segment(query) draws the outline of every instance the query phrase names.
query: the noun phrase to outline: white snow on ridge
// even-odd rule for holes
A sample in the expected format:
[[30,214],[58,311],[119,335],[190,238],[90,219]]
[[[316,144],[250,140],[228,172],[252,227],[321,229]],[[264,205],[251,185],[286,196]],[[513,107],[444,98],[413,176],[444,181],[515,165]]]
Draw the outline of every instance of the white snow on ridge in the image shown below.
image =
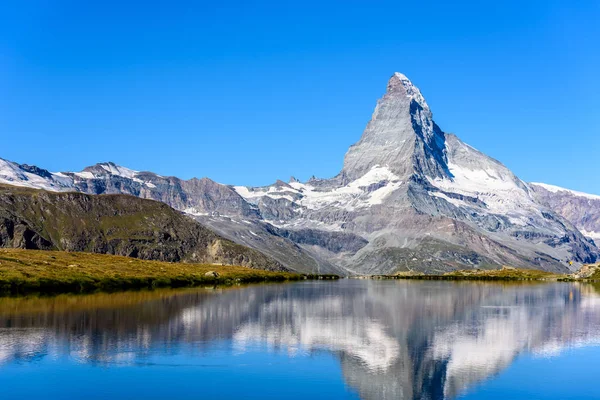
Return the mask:
[[[139,171],[134,170],[111,163],[102,163],[98,164],[101,168],[109,174],[113,176],[119,176],[126,179],[130,179],[137,183],[145,183],[136,177]],[[95,175],[94,173],[87,171],[82,171],[74,174],[76,176],[85,179],[100,179],[105,178],[105,175]]]
[[[402,183],[397,175],[391,172],[389,168],[376,165],[363,176],[341,187],[337,187],[330,190],[322,190],[308,183],[291,182],[289,187],[249,188],[242,186],[234,186],[235,191],[250,202],[255,204],[263,195],[275,199],[284,198],[308,209],[317,210],[330,206],[335,206],[351,211],[356,209],[368,207],[382,203],[384,199],[400,187]],[[383,186],[371,192],[368,191],[368,187],[384,182]],[[296,200],[290,195],[284,195],[285,191],[295,195],[301,194],[301,199]]]
[[[309,184],[302,184],[297,182],[290,184],[295,188],[300,190],[304,196],[298,203],[308,209],[317,210],[333,205],[351,211],[361,208],[365,208],[382,203],[384,199],[403,185],[398,176],[391,172],[387,167],[383,167],[376,165],[368,172],[363,176],[349,183],[345,186],[333,189],[329,191],[321,191]],[[381,183],[386,181],[386,184],[374,191],[369,193],[367,189],[369,186]]]
[[139,172],[128,168],[116,165],[112,163],[103,163],[99,165],[112,175],[120,176],[125,178],[134,179]]
[[[117,165],[113,163],[100,163],[99,166],[110,175],[115,176],[119,176],[123,178],[132,180],[134,182],[142,184],[150,188],[156,188],[156,185],[150,182],[141,180],[142,179],[137,178],[139,171],[134,170],[121,166]],[[74,176],[84,179],[105,179],[107,175],[101,174],[95,174],[89,171],[74,172]],[[159,174],[155,176],[160,177]]]
[[581,234],[594,240],[594,241],[599,240],[600,240],[600,232],[591,231],[587,231],[582,229],[580,229]]
[[463,206],[467,206],[467,205],[463,200],[452,198],[442,193],[438,192],[429,192],[428,191],[429,195],[444,199],[445,200],[450,203],[458,207]]
[[251,203],[255,203],[259,199],[264,196],[269,197],[273,199],[285,199],[291,202],[295,201],[291,195],[282,194],[282,193],[289,192],[293,194],[298,193],[298,191],[294,189],[286,187],[284,188],[280,187],[272,186],[268,188],[253,188],[252,190],[247,187],[243,186],[233,186],[234,190],[242,197]]
[[509,173],[505,175],[502,170],[490,168],[474,170],[455,164],[449,163],[450,172],[454,175],[454,180],[435,178],[437,179],[430,179],[430,183],[443,191],[456,193],[473,197],[480,199],[488,206],[488,210],[493,213],[502,214],[508,213],[514,211],[537,208],[529,193],[515,182],[515,176]]
[[60,191],[68,189],[72,186],[72,180],[69,178],[61,174],[51,174],[51,178],[43,177],[26,171],[20,168],[18,164],[0,158],[0,183],[3,183],[15,186],[43,189],[51,191]]
[[[96,175],[89,171],[84,171],[73,173],[72,175],[59,172],[55,173],[50,172],[50,177],[40,176],[22,169],[17,163],[5,160],[0,158],[0,182],[14,186],[27,187],[52,191],[58,191],[71,190],[75,181],[86,179],[105,179],[106,175],[102,174]],[[101,168],[109,174],[115,176],[119,176],[137,183],[142,184],[152,189],[157,187],[151,181],[143,181],[137,178],[138,171],[133,170],[110,163],[100,164]]]
[[210,215],[209,213],[202,211],[195,207],[190,207],[183,210],[182,209],[183,213],[194,216],[206,216]]
[[527,224],[531,217],[541,217],[539,206],[533,198],[528,186],[517,177],[504,165],[467,145],[454,136],[450,134],[447,138],[446,147],[448,158],[448,168],[453,178],[428,178],[432,185],[445,192],[455,193],[476,198],[486,205],[480,206],[471,203],[469,207],[476,207],[481,212],[505,216],[521,225]]
[[94,179],[95,177],[91,172],[84,171],[80,172],[74,173],[74,175],[80,178],[87,179]]
[[529,184],[531,185],[538,186],[550,192],[554,193],[565,192],[578,197],[582,197],[594,200],[600,200],[600,195],[595,195],[568,189],[553,185],[543,183],[533,182]]

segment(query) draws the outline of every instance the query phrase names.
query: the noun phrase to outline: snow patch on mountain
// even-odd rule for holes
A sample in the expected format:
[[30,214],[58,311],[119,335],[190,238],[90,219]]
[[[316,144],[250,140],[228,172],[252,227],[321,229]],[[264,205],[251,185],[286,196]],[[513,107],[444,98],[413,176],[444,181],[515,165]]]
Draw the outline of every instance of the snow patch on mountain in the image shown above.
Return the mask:
[[286,192],[295,193],[299,193],[298,191],[290,187],[281,188],[277,186],[273,186],[266,188],[250,188],[243,186],[233,186],[234,190],[241,196],[249,202],[254,203],[259,199],[265,196],[274,199],[285,199],[291,202],[294,200],[291,195],[284,193]]
[[86,179],[94,179],[95,177],[96,176],[92,173],[87,171],[84,171],[80,172],[74,173],[74,176],[79,178]]
[[132,179],[140,172],[125,167],[119,166],[113,163],[103,163],[99,165],[110,174],[113,175],[120,176],[126,178]]
[[452,198],[443,193],[439,192],[428,192],[429,195],[437,197],[443,199],[448,202],[458,207],[464,206],[468,206],[468,204],[464,201],[460,199],[458,199]]
[[510,170],[499,162],[491,158],[462,142],[453,135],[447,135],[446,149],[448,156],[448,168],[453,177],[449,178],[428,178],[430,184],[444,192],[454,193],[474,198],[484,203],[484,212],[508,216],[514,224],[524,225],[530,216],[541,216],[539,206],[533,198],[527,185],[513,174]]
[[586,231],[585,229],[581,229],[580,231],[583,235],[592,239],[595,241],[600,241],[600,232],[590,231]]
[[321,210],[328,207],[338,207],[349,211],[381,204],[388,196],[401,187],[402,181],[389,168],[376,165],[363,176],[343,186],[322,188],[314,184],[294,181],[284,187],[275,185],[267,188],[250,188],[242,186],[234,186],[235,191],[250,203],[256,204],[261,198],[266,197],[273,199],[285,199],[303,208],[311,210]]
[[[342,208],[351,211],[360,208],[364,208],[383,203],[384,199],[396,190],[401,187],[402,183],[398,176],[391,172],[389,168],[375,165],[371,170],[361,177],[341,187],[334,188],[330,190],[322,190],[310,184],[303,184],[298,182],[294,182],[289,185],[300,191],[303,195],[302,199],[297,203],[302,206],[312,210],[319,210],[324,208],[333,206]],[[370,189],[379,185],[382,185],[374,190]]]
[[200,210],[196,207],[189,207],[182,210],[183,213],[193,216],[206,216],[211,215],[208,213]]
[[600,195],[590,194],[573,190],[568,189],[561,187],[544,183],[532,182],[531,185],[539,186],[543,188],[552,193],[556,193],[565,192],[578,197],[583,197],[589,199],[596,200],[600,200]]
[[520,207],[525,207],[529,208],[534,206],[533,200],[523,188],[517,186],[513,180],[508,177],[500,175],[497,170],[490,169],[484,170],[473,170],[449,163],[449,171],[454,175],[454,179],[430,179],[430,183],[434,186],[444,191],[456,193],[473,197],[483,201],[487,206],[490,212],[501,214],[512,211]]
[[67,189],[72,186],[72,181],[67,177],[61,174],[50,173],[44,170],[48,175],[42,176],[25,170],[19,164],[2,159],[0,159],[0,183],[4,183],[10,185],[55,191],[59,191]]

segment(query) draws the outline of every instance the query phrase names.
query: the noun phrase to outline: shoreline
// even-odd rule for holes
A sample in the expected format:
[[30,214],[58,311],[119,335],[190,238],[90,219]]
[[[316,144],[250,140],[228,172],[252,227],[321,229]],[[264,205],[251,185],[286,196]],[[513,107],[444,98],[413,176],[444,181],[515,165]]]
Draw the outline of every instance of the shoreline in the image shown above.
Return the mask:
[[210,264],[171,263],[92,253],[12,249],[1,249],[0,254],[0,296],[19,296],[35,294],[41,295],[78,294],[101,292],[107,293],[147,289],[198,287],[203,285],[220,286],[229,286],[241,284],[311,280],[325,280],[340,279],[337,275],[302,274],[298,273],[261,270],[238,266],[229,266]]
[[442,274],[404,273],[399,273],[391,275],[382,275],[360,276],[355,279],[394,280],[433,280],[456,281],[524,281],[551,282],[600,282],[600,266],[596,265],[585,265],[580,271],[569,274],[548,272],[539,270],[520,269],[509,267],[504,267],[500,269],[488,270],[461,270],[453,271]]
[[600,280],[581,279],[571,278],[567,276],[563,278],[559,277],[554,278],[516,277],[479,276],[458,276],[436,275],[418,275],[408,276],[386,275],[374,275],[367,277],[360,277],[355,279],[389,280],[430,280],[453,281],[527,281],[550,282],[596,282]]
[[[126,257],[92,253],[17,249],[0,249],[0,297],[33,295],[50,296],[65,294],[111,293],[129,291],[150,290],[162,288],[190,288],[204,285],[217,286],[230,286],[247,284],[289,282],[305,280],[336,280],[344,277],[332,274],[304,274],[292,272],[270,271],[238,266],[228,266],[217,264],[176,263],[147,260]],[[370,275],[345,277],[351,279],[392,280],[484,281],[509,282],[600,282],[600,265],[586,265],[577,273],[565,274],[508,267],[492,270],[461,270],[438,274],[428,274],[412,272],[402,272],[391,275]]]

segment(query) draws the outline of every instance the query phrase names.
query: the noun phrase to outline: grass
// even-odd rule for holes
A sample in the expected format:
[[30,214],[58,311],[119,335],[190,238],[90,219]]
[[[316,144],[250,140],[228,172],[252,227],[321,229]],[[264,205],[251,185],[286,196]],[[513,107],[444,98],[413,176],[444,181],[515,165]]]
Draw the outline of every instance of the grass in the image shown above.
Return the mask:
[[214,233],[191,218],[161,202],[120,194],[92,195],[70,192],[52,192],[0,184],[0,231],[2,246],[20,248],[109,254],[134,257],[142,259],[172,262],[221,262],[225,264],[241,264],[255,268],[281,271],[286,270],[279,262],[257,251],[230,241]]
[[[201,285],[228,285],[241,283],[289,281],[307,279],[331,279],[337,276],[314,276],[285,272],[276,272],[253,269],[237,266],[227,266],[208,264],[174,263],[142,260],[126,257],[89,253],[14,249],[1,249],[0,254],[0,295],[20,295],[32,293],[48,294],[69,293],[88,293],[98,291],[115,291],[135,289],[151,289],[165,287],[189,287]],[[216,272],[217,276],[204,275],[210,271]]]
[[380,276],[375,276],[376,279],[406,279],[429,280],[474,280],[497,281],[549,281],[576,280],[569,275],[549,272],[531,269],[521,269],[509,267],[505,267],[501,269],[485,270],[480,269],[470,270],[461,270],[453,271],[438,275],[432,275],[419,273],[401,272],[394,275]]

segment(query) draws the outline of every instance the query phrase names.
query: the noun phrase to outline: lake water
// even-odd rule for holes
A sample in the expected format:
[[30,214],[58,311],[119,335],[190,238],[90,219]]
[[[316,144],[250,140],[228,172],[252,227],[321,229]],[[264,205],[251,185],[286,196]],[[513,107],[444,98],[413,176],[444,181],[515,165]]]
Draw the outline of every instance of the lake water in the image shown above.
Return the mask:
[[543,284],[511,284],[393,281],[343,280],[336,282],[307,282],[222,289],[198,289],[41,298],[0,299],[0,399],[44,398],[49,399],[375,399],[600,399],[600,290],[590,285],[571,283]]

